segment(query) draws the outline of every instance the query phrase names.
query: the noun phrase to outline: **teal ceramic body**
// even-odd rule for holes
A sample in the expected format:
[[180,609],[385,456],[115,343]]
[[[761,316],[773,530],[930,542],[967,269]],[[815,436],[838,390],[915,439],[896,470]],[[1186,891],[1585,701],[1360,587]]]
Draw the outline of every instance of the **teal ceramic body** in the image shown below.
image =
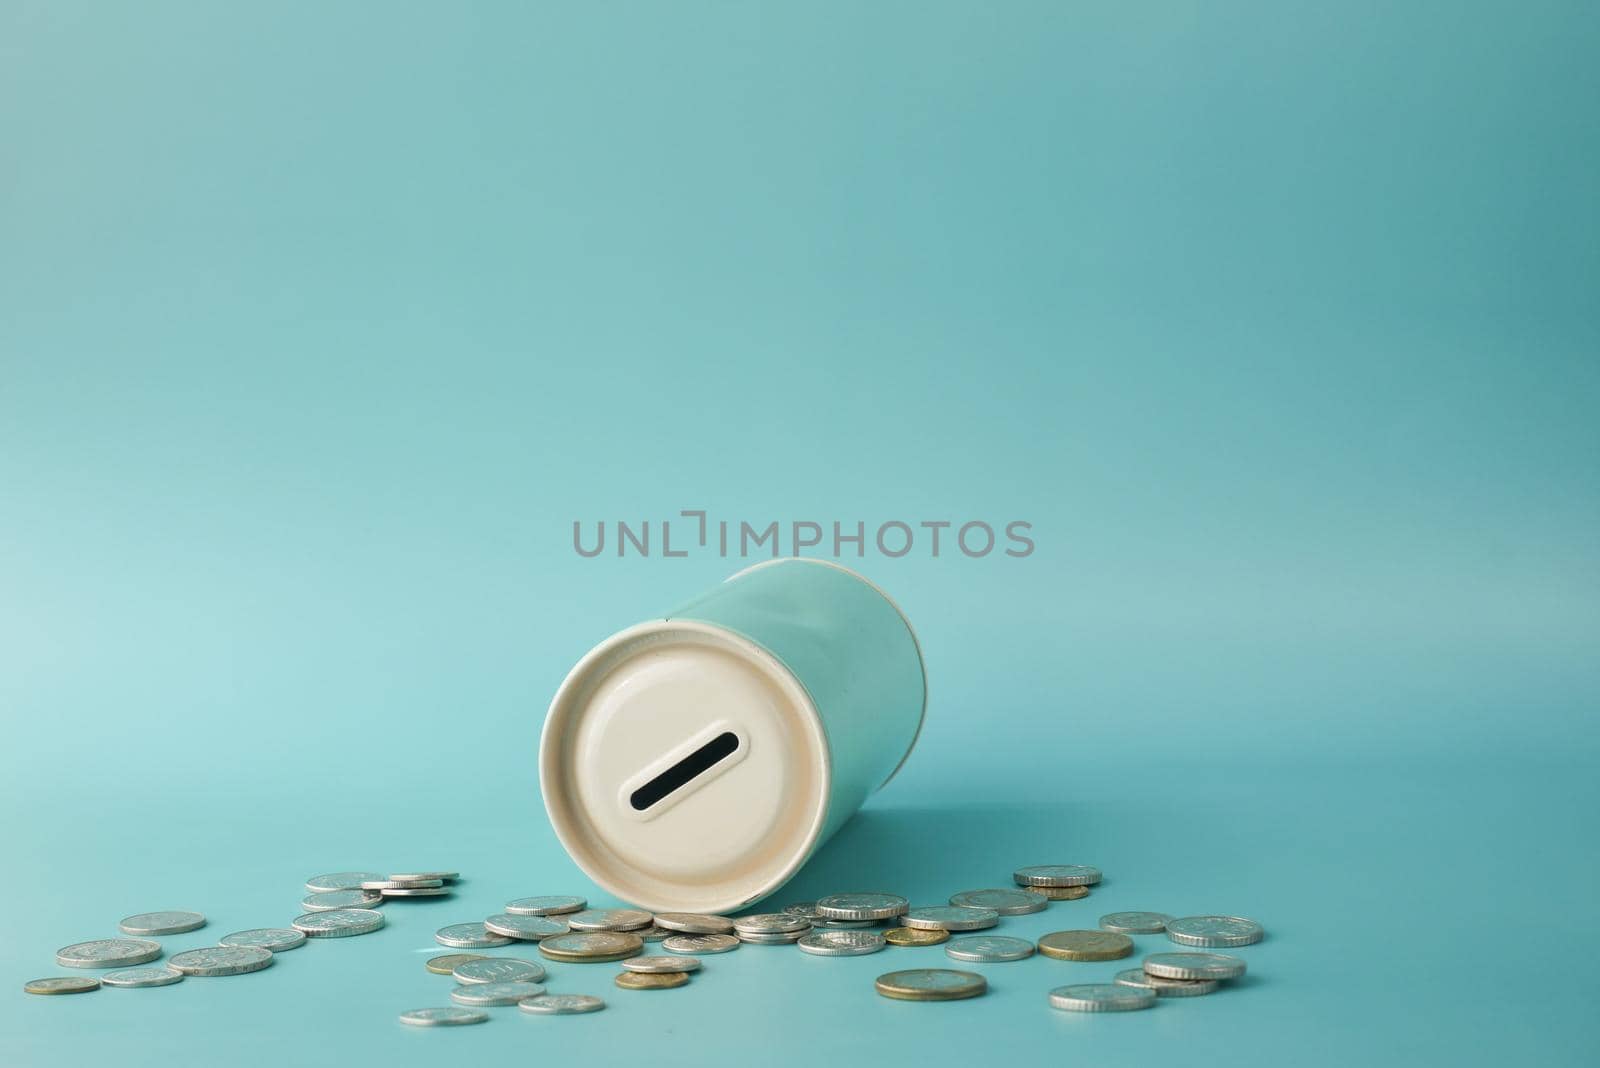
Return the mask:
[[895,604],[873,584],[848,569],[823,561],[783,559],[748,568],[664,616],[627,628],[597,645],[573,668],[551,702],[540,745],[540,782],[552,826],[571,856],[595,881],[621,899],[658,911],[720,912],[748,906],[783,885],[906,760],[921,729],[926,695],[923,661],[915,634]]

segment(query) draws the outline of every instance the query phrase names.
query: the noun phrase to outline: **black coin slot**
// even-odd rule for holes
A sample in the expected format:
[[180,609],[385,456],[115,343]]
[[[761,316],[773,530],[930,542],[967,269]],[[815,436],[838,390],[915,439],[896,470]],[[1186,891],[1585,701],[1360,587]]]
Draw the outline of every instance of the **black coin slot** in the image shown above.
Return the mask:
[[734,753],[739,747],[739,738],[733,732],[724,732],[692,752],[638,789],[630,795],[630,803],[635,811],[645,811]]

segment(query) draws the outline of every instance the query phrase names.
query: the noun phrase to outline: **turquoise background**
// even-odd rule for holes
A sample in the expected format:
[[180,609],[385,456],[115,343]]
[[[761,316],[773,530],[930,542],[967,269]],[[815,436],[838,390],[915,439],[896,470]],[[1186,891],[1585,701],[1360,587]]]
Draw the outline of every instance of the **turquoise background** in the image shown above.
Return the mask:
[[[0,791],[5,799],[0,1060],[7,1064],[425,1064],[441,1057],[918,1065],[1063,1058],[1099,1064],[1593,1063],[1597,1042],[1600,635],[1600,214],[1596,207],[1600,16],[1590,3],[688,4],[0,3]],[[435,927],[488,914],[513,896],[589,889],[554,841],[536,797],[535,744],[544,706],[566,669],[598,638],[691,597],[744,561],[576,556],[572,520],[669,518],[687,507],[747,520],[1030,520],[1038,547],[1030,558],[861,560],[917,624],[930,666],[929,724],[906,770],[779,898],[883,887],[929,903],[1036,862],[1093,862],[1108,875],[1093,897],[1004,925],[1029,936],[1127,908],[1251,914],[1270,929],[1239,989],[1117,1018],[1050,1011],[1046,989],[1120,968],[1040,960],[989,966],[992,994],[964,1005],[904,1005],[872,995],[879,971],[945,959],[937,948],[834,961],[761,946],[714,958],[686,991],[614,992],[611,967],[552,967],[552,990],[606,994],[610,1010],[579,1021],[497,1014],[478,1029],[414,1033],[395,1014],[446,1000],[447,979],[423,971]],[[49,1000],[20,993],[65,943],[109,935],[125,913],[190,906],[214,921],[173,948],[294,917],[304,877],[327,869],[459,866],[470,878],[453,901],[389,905],[385,932],[296,950],[259,975]]]

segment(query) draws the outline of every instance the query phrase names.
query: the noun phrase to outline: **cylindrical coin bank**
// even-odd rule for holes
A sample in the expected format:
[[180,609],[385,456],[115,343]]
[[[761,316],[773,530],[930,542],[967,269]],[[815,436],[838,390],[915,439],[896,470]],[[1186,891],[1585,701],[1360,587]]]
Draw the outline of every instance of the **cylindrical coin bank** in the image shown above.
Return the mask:
[[795,558],[769,561],[744,570],[668,615],[625,629],[595,647],[569,673],[551,703],[541,738],[540,771],[544,801],[555,831],[570,855],[594,881],[622,900],[659,911],[723,912],[747,906],[777,889],[901,766],[913,747],[925,712],[926,682],[920,648],[910,624],[886,594],[855,572],[830,562]]

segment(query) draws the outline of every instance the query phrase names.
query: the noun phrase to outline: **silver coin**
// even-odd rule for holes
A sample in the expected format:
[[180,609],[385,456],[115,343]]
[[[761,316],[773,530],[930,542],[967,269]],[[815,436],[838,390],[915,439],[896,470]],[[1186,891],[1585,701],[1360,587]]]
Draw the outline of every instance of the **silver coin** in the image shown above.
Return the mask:
[[518,1002],[519,1010],[534,1014],[549,1015],[583,1014],[599,1011],[605,1007],[605,1002],[600,998],[588,995],[560,994],[547,994],[524,999]]
[[999,915],[994,909],[957,906],[933,906],[913,909],[905,913],[899,921],[903,926],[914,929],[960,931],[977,930],[995,926],[999,920]]
[[1142,960],[1142,970],[1156,977],[1178,979],[1214,979],[1219,980],[1237,978],[1246,972],[1246,962],[1239,958],[1223,954],[1188,952],[1152,954]]
[[776,945],[796,943],[808,933],[809,928],[787,932],[763,933],[749,933],[741,931],[737,934],[737,938],[743,943]]
[[487,917],[484,921],[484,927],[491,933],[522,941],[538,941],[544,938],[567,933],[569,928],[563,917],[530,916],[502,913]]
[[819,917],[811,922],[813,929],[834,930],[856,930],[880,927],[884,921],[872,920],[838,920]]
[[463,984],[451,991],[451,999],[461,1004],[473,1006],[492,1006],[516,1004],[524,998],[542,995],[547,991],[541,983],[526,981],[497,981],[485,983]]
[[909,903],[905,898],[893,894],[874,892],[863,892],[829,895],[819,899],[815,905],[817,914],[822,918],[840,920],[886,920],[903,914],[909,909]]
[[882,934],[874,931],[846,930],[813,930],[801,937],[797,943],[799,949],[810,954],[822,956],[847,956],[864,955],[877,952],[886,948],[887,943]]
[[180,982],[184,977],[184,972],[168,965],[138,967],[113,971],[102,976],[101,981],[104,985],[114,987],[140,988],[164,986]]
[[1173,919],[1166,923],[1167,938],[1176,943],[1202,947],[1239,947],[1260,942],[1264,936],[1264,929],[1255,921],[1240,917],[1210,915]]
[[640,956],[623,960],[620,965],[624,970],[642,973],[686,973],[699,971],[702,963],[697,958],[689,956]]
[[402,1024],[413,1026],[452,1026],[476,1024],[488,1021],[489,1017],[485,1012],[456,1007],[451,1008],[429,1008],[410,1010],[400,1014],[399,1019]]
[[291,926],[311,938],[326,937],[344,937],[366,934],[380,929],[386,923],[382,913],[367,909],[339,909],[305,914],[293,920]]
[[384,896],[378,892],[359,889],[320,892],[307,895],[301,902],[302,909],[308,912],[327,911],[352,908],[368,908],[381,904]]
[[181,952],[169,958],[169,965],[188,976],[214,977],[243,974],[261,970],[273,964],[274,957],[271,951],[257,947],[215,946]]
[[405,898],[442,897],[452,895],[453,891],[451,886],[446,885],[439,887],[401,887],[382,890],[380,894],[382,898]]
[[98,978],[82,976],[40,978],[28,982],[23,986],[26,993],[40,995],[59,995],[89,992],[99,989],[102,984]]
[[455,948],[483,948],[510,945],[513,940],[505,936],[489,932],[483,924],[479,923],[464,923],[449,925],[438,930],[435,935],[435,940],[443,945]]
[[804,932],[812,925],[802,917],[783,913],[766,913],[739,917],[734,920],[734,930],[740,935],[768,935]]
[[1103,877],[1098,869],[1084,865],[1040,865],[1021,868],[1014,872],[1014,881],[1021,886],[1035,885],[1060,887],[1071,886],[1085,886],[1098,884]]
[[714,954],[728,952],[738,948],[740,941],[734,936],[723,934],[678,934],[667,937],[662,943],[662,948],[674,953],[685,954]]
[[1006,962],[1024,959],[1034,954],[1035,948],[1033,941],[1013,937],[992,935],[958,937],[946,943],[945,953],[953,959],[972,962]]
[[1099,1012],[1131,1011],[1151,1008],[1158,998],[1153,991],[1115,983],[1103,984],[1077,984],[1058,987],[1049,992],[1048,1000],[1052,1007],[1066,1011]]
[[459,872],[453,871],[428,871],[426,872],[404,873],[392,873],[387,877],[392,881],[402,883],[418,883],[438,881],[447,884],[457,882],[460,877]]
[[362,881],[360,888],[369,891],[389,891],[407,889],[435,889],[443,887],[443,880],[433,879],[404,880],[391,877],[381,877],[377,879]]
[[126,934],[148,936],[162,936],[190,932],[206,925],[206,918],[200,913],[188,911],[157,911],[130,916],[119,922],[119,929]]
[[543,916],[558,915],[580,911],[586,908],[587,903],[584,898],[575,896],[560,896],[549,895],[518,898],[506,903],[504,912],[516,915],[530,915]]
[[490,957],[480,957],[460,963],[453,969],[452,976],[463,985],[483,983],[516,981],[541,982],[546,978],[546,970],[538,963],[516,958]]
[[218,944],[224,946],[252,946],[266,949],[276,954],[296,949],[305,944],[307,940],[305,933],[294,929],[272,928],[246,930],[229,934],[220,939]]
[[1100,929],[1125,934],[1146,934],[1161,933],[1172,917],[1164,913],[1137,911],[1110,913],[1099,918]]
[[655,914],[655,925],[667,930],[688,933],[731,933],[734,929],[734,921],[723,916],[675,912]]
[[637,909],[622,908],[618,909],[588,909],[568,914],[564,917],[572,930],[581,931],[631,931],[652,926],[653,917],[651,913]]
[[146,963],[160,957],[163,951],[159,943],[143,939],[115,938],[96,940],[70,945],[59,950],[56,955],[56,962],[63,967],[88,968],[122,968]]
[[661,941],[675,933],[671,930],[653,925],[646,928],[638,929],[628,932],[636,935],[646,942],[654,942]]
[[992,909],[1002,916],[1031,914],[1045,910],[1049,904],[1049,898],[1026,890],[1006,888],[976,890],[957,893],[950,898],[949,902],[951,906],[986,908]]
[[1119,984],[1147,989],[1162,997],[1183,997],[1204,995],[1215,991],[1220,984],[1218,980],[1186,980],[1165,978],[1151,975],[1138,968],[1117,972],[1113,981]]
[[815,901],[797,903],[787,906],[780,911],[785,913],[802,917],[814,923],[820,918],[817,912],[817,905]]
[[362,871],[330,873],[309,878],[305,885],[307,892],[311,893],[330,892],[339,890],[360,889],[363,882],[373,880],[380,880],[386,878],[384,873]]

